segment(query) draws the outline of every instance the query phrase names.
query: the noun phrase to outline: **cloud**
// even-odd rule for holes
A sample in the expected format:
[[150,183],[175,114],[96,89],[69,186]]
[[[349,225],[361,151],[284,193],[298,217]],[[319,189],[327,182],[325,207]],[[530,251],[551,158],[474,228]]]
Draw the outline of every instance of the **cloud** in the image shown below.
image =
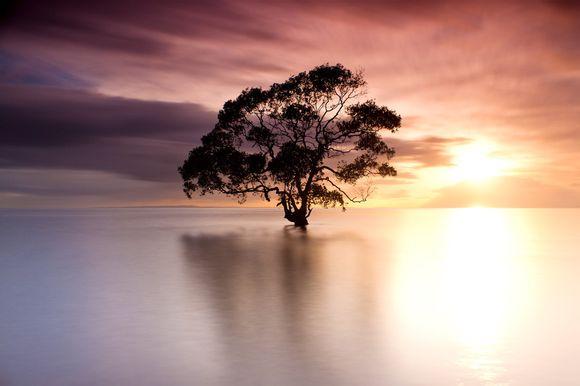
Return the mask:
[[10,54],[0,51],[0,84],[11,85],[27,85],[48,86],[78,89],[88,89],[93,87],[94,85],[57,66],[40,59],[33,59]]
[[351,66],[366,68],[372,90],[382,99],[399,101],[428,95],[431,106],[436,102],[504,102],[513,100],[513,95],[502,95],[507,91],[538,90],[538,85],[547,80],[546,75],[575,69],[580,60],[576,40],[580,23],[564,16],[570,13],[561,2],[530,2],[392,1],[289,1],[269,2],[258,0],[239,2],[230,0],[185,2],[174,0],[113,1],[108,0],[86,4],[73,1],[59,0],[51,2],[22,1],[15,6],[9,21],[3,24],[0,46],[10,53],[45,59],[55,65],[71,70],[83,79],[97,83],[96,88],[107,93],[145,99],[192,100],[214,108],[233,93],[246,86],[277,81],[291,73],[328,61],[339,61]]
[[98,50],[113,51],[144,56],[166,54],[169,48],[164,35],[173,36],[244,36],[248,38],[271,38],[275,35],[258,23],[258,19],[248,12],[243,12],[233,3],[225,1],[199,1],[186,3],[177,0],[157,1],[153,0],[131,1],[115,1],[107,0],[85,4],[68,0],[55,0],[49,5],[33,1],[22,1],[13,6],[6,23],[13,33],[28,36],[40,40],[50,40],[91,47]]
[[0,134],[0,141],[4,144],[13,145],[44,146],[92,143],[101,139],[122,138],[140,138],[184,141],[196,137],[196,130],[207,130],[215,118],[215,114],[196,104],[144,101],[106,96],[84,91],[37,87],[3,86],[0,95],[0,107],[2,114],[2,123],[5,128]]
[[0,133],[0,168],[51,168],[101,171],[120,174],[136,179],[155,181],[178,181],[176,169],[191,146],[200,138],[202,133],[211,130],[216,114],[196,104],[143,101],[111,97],[88,92],[39,87],[5,86],[0,89],[0,123],[3,129]]
[[177,203],[184,200],[176,184],[129,179],[121,175],[98,171],[82,170],[17,168],[19,169],[0,169],[0,207],[82,207],[139,205],[139,203],[153,203],[168,199],[172,200]]
[[441,167],[453,165],[452,156],[449,152],[449,147],[456,145],[462,145],[473,141],[469,138],[463,137],[450,137],[428,136],[422,138],[406,140],[395,138],[388,138],[386,139],[390,146],[395,148],[396,152],[394,162],[416,163],[418,167]]
[[[70,0],[41,1],[23,0],[12,4],[0,27],[0,168],[42,170],[91,170],[144,181],[177,183],[176,166],[202,132],[211,129],[217,108],[247,86],[267,85],[324,62],[340,62],[351,68],[363,68],[369,84],[369,95],[404,116],[402,132],[390,141],[397,150],[395,161],[419,168],[450,166],[449,148],[466,141],[487,140],[508,153],[524,159],[522,173],[556,187],[562,181],[577,181],[580,107],[580,44],[580,8],[575,1],[503,1],[467,2],[456,0],[422,1],[320,1],[208,0],[185,2],[178,0],[108,0],[87,3]],[[413,169],[399,168],[405,174],[419,176]]]
[[512,176],[504,176],[480,185],[464,182],[443,188],[436,192],[436,197],[426,203],[424,207],[466,207],[475,206],[524,208],[531,207],[535,208],[550,207],[580,207],[580,192],[569,187],[562,187],[528,178]]

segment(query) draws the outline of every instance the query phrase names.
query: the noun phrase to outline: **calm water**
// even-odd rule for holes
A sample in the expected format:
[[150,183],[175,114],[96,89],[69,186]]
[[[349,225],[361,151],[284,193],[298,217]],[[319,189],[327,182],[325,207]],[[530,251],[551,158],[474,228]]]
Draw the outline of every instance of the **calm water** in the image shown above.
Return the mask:
[[306,234],[284,226],[279,211],[246,209],[105,209],[60,211],[0,211],[0,385],[419,385],[580,385],[580,210],[351,210],[346,213],[318,211]]

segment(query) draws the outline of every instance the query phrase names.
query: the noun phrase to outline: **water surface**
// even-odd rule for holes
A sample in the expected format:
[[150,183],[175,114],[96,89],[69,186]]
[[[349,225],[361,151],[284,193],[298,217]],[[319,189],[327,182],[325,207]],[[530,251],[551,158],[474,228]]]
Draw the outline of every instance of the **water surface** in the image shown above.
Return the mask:
[[306,234],[284,224],[278,211],[267,209],[98,209],[56,211],[0,210],[0,385],[522,385],[580,385],[580,210],[510,210],[488,209],[435,210],[383,210],[317,211]]

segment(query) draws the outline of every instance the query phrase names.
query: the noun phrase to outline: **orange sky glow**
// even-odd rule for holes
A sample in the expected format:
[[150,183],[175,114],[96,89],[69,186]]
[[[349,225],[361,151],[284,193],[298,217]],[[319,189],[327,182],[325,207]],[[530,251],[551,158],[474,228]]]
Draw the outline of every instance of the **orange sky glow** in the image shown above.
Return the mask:
[[[104,2],[84,8],[67,1],[56,1],[53,14],[41,5],[15,7],[0,31],[0,107],[8,116],[0,135],[0,207],[25,207],[169,205],[237,206],[235,198],[205,196],[188,201],[182,193],[176,169],[188,151],[210,127],[223,102],[250,86],[266,86],[322,63],[341,63],[352,69],[363,69],[368,85],[368,96],[396,111],[404,118],[400,132],[385,137],[398,152],[393,162],[400,176],[372,181],[376,190],[364,207],[580,207],[580,7],[576,2],[560,1],[467,2],[447,1],[390,2],[341,0],[334,2],[201,1],[186,5],[176,1],[159,2],[145,1],[137,8],[122,2]],[[250,198],[249,206],[265,205]]]

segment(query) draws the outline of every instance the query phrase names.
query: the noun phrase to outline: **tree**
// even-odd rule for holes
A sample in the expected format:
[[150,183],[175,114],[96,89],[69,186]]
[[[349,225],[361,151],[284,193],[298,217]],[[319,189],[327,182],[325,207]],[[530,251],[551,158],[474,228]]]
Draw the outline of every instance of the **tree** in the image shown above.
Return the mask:
[[273,84],[269,89],[247,88],[236,99],[227,101],[218,115],[218,121],[213,130],[202,137],[201,146],[193,148],[179,170],[183,180],[183,190],[190,199],[194,191],[201,194],[216,193],[237,196],[241,204],[250,195],[258,195],[269,201],[274,198],[284,209],[284,217],[298,226],[306,226],[314,205],[319,205],[325,208],[339,206],[344,210],[347,202],[361,202],[367,199],[370,189],[355,195],[347,193],[346,185],[356,185],[363,177],[380,176],[396,176],[396,171],[388,162],[396,152],[381,138],[380,131],[385,130],[395,133],[400,126],[401,117],[387,107],[379,106],[373,100],[359,101],[364,94],[366,85],[361,72],[352,72],[340,64],[332,65],[325,64],[291,77],[286,82]]

